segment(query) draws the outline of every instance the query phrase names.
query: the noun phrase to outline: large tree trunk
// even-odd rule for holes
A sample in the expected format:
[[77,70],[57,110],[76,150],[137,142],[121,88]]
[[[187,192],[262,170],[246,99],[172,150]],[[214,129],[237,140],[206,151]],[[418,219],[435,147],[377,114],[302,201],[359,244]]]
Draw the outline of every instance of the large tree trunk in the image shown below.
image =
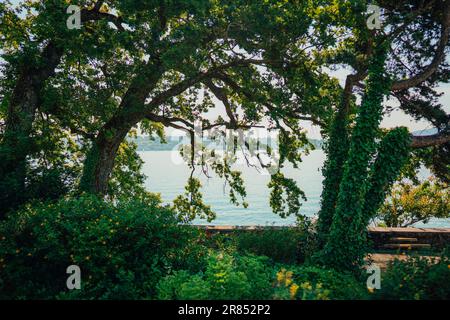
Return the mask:
[[368,189],[365,195],[365,200],[362,212],[363,220],[363,225],[369,225],[370,220],[374,218],[378,210],[382,205],[387,193],[398,177],[409,156],[411,139],[407,128],[403,127],[398,127],[393,129],[383,138],[378,147],[377,152],[377,157],[369,173]]
[[8,107],[5,130],[0,146],[0,206],[2,210],[0,217],[4,215],[7,210],[14,207],[22,202],[24,198],[25,177],[26,167],[26,158],[31,152],[33,148],[33,142],[31,138],[32,127],[36,111],[39,105],[41,91],[48,79],[54,75],[56,67],[60,62],[63,50],[50,42],[43,51],[38,65],[23,66],[10,99]]
[[322,195],[321,196],[321,208],[318,217],[317,228],[320,238],[319,240],[321,244],[325,243],[330,229],[335,211],[336,202],[338,197],[339,187],[342,177],[344,164],[347,158],[348,150],[349,146],[348,127],[350,108],[352,96],[352,91],[355,84],[365,76],[361,71],[356,74],[347,76],[341,102],[333,120],[327,147],[327,159],[324,165],[323,172],[324,178]]
[[120,128],[111,129],[110,126],[104,128],[99,134],[87,156],[84,166],[83,174],[80,185],[80,189],[83,191],[96,194],[103,195],[107,194],[108,188],[108,184],[114,165],[117,152],[120,145],[125,138],[127,134],[132,127],[132,125],[122,124]]
[[332,124],[332,128],[326,149],[327,153],[327,159],[324,165],[323,172],[324,178],[322,195],[321,196],[321,208],[318,216],[317,227],[318,234],[320,238],[319,240],[321,244],[325,243],[327,238],[334,214],[338,193],[340,183],[342,178],[343,168],[348,152],[348,112],[346,109],[344,104],[341,104],[340,108],[337,112]]
[[123,98],[119,106],[119,110],[100,130],[88,154],[84,163],[83,173],[79,187],[80,191],[101,195],[106,195],[108,191],[108,183],[113,170],[116,156],[119,147],[121,143],[126,137],[131,128],[145,117],[145,101],[149,94],[156,85],[164,71],[160,60],[155,60],[142,67],[140,72],[133,80]]
[[369,75],[366,92],[358,112],[358,116],[353,130],[349,149],[339,189],[335,212],[327,241],[318,257],[320,262],[336,269],[353,270],[362,264],[366,246],[365,235],[367,226],[362,212],[368,183],[368,169],[371,164],[371,160],[376,150],[376,138],[382,117],[382,103],[386,88],[389,84],[384,75],[385,47],[379,46],[369,68]]

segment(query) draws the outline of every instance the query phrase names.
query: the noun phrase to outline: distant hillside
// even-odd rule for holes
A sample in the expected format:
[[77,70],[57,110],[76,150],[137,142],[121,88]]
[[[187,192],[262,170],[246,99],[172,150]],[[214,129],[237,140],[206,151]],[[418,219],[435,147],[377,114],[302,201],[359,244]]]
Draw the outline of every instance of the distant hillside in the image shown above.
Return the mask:
[[436,128],[432,128],[430,129],[418,130],[411,133],[415,136],[424,136],[436,134],[438,132]]
[[177,145],[183,142],[184,137],[166,137],[166,143],[161,143],[159,137],[152,141],[149,137],[139,136],[135,139],[129,139],[136,143],[138,147],[137,150],[140,151],[170,151],[174,149]]
[[[181,144],[185,144],[189,143],[188,139],[183,136],[170,136],[166,137],[166,143],[161,143],[160,138],[155,138],[155,140],[151,140],[149,137],[141,136],[137,137],[129,140],[134,141],[138,146],[137,151],[170,151],[176,149],[177,145]],[[310,139],[310,142],[318,149],[322,149],[322,140]],[[209,143],[213,143],[211,140]],[[208,143],[208,139],[206,142]]]

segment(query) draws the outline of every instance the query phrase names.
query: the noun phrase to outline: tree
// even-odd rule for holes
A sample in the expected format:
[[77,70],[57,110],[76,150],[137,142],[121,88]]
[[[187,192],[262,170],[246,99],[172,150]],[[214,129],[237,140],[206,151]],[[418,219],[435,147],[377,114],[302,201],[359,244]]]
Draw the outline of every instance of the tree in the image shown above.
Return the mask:
[[[342,99],[333,122],[327,143],[327,160],[323,171],[325,178],[318,224],[319,237],[323,249],[316,257],[319,262],[340,269],[353,270],[362,264],[365,253],[365,230],[370,219],[376,212],[390,186],[396,179],[408,157],[409,149],[431,146],[442,146],[449,142],[448,125],[448,117],[436,101],[437,93],[432,89],[439,81],[448,82],[448,72],[443,73],[448,67],[445,61],[445,51],[448,46],[450,27],[450,2],[433,2],[413,5],[403,2],[392,5],[382,2],[389,9],[385,23],[388,34],[371,32],[365,28],[364,13],[360,10],[365,8],[365,1],[354,4],[350,9],[354,16],[363,18],[351,20],[352,37],[341,40],[352,46],[336,51],[331,57],[333,62],[343,62],[351,66],[356,72],[347,77]],[[384,95],[397,97],[401,109],[408,113],[431,121],[438,127],[438,134],[426,137],[409,137],[406,131],[400,128],[394,129],[383,138],[378,124],[384,111],[383,100]],[[353,121],[351,103],[355,88],[365,88],[361,104]],[[368,76],[365,87],[359,82]],[[436,44],[432,46],[431,34]],[[385,53],[380,52],[380,48],[385,48]],[[424,65],[423,60],[432,62]],[[428,50],[431,45],[435,50]],[[409,43],[415,41],[414,47]]]
[[[211,95],[220,101],[228,119],[202,120],[202,129],[250,129],[268,120],[271,129],[282,130],[281,161],[300,162],[300,147],[309,145],[299,125],[299,119],[308,119],[320,123],[326,121],[338,89],[337,82],[326,75],[315,62],[311,47],[324,47],[329,40],[311,35],[312,21],[311,10],[313,3],[286,3],[282,1],[269,1],[262,5],[231,1],[204,1],[167,2],[138,4],[128,1],[80,2],[83,25],[81,30],[65,30],[64,2],[45,1],[39,4],[23,3],[23,10],[36,9],[23,19],[7,5],[2,6],[5,15],[23,24],[32,26],[21,40],[21,46],[26,47],[31,43],[36,47],[35,54],[40,57],[46,44],[57,41],[61,49],[57,63],[48,66],[50,74],[39,78],[41,85],[35,92],[39,99],[30,110],[27,117],[30,128],[21,133],[29,140],[35,140],[37,131],[32,126],[52,124],[53,130],[64,132],[77,146],[75,163],[84,158],[81,176],[75,176],[79,191],[111,196],[124,188],[110,180],[126,161],[133,160],[128,166],[136,173],[139,164],[134,152],[127,152],[127,157],[118,163],[118,150],[132,150],[125,137],[136,129],[153,134],[161,134],[161,125],[184,130],[192,135],[195,121],[213,107]],[[276,190],[278,212],[298,213],[300,203],[295,195],[301,195],[301,191],[277,171],[271,185]],[[230,171],[230,164],[214,165],[212,169],[220,171],[236,192],[231,194],[232,201],[245,194],[239,173]],[[43,150],[24,142],[25,150],[19,154],[25,168],[30,166]],[[6,72],[3,104],[5,108],[18,82]],[[15,139],[21,134],[16,130],[9,134],[5,128],[2,140],[6,156],[17,153],[10,150],[8,136]],[[7,51],[10,56],[21,56],[22,51],[13,45],[18,39],[11,37]],[[10,196],[28,193],[15,190],[4,199],[4,209],[14,207]],[[14,75],[21,67],[6,58],[5,69]],[[21,183],[21,190],[26,190],[27,176],[13,173],[12,177]],[[14,118],[13,111],[4,114],[7,122]],[[31,67],[42,65],[38,62],[29,61],[25,64]],[[143,179],[137,174],[131,178],[138,182]],[[52,21],[57,22],[54,28],[46,29]],[[12,183],[4,181],[5,191]],[[20,204],[28,199],[17,199],[16,203]],[[16,33],[15,24],[8,27]],[[18,165],[18,161],[10,161],[12,166]],[[127,171],[122,170],[123,175],[126,182]],[[193,169],[200,163],[191,162]],[[282,194],[289,195],[289,199],[284,199]]]
[[[281,170],[286,160],[296,166],[301,160],[302,151],[311,149],[300,121],[306,120],[320,126],[326,141],[327,159],[323,170],[324,180],[321,209],[317,226],[321,251],[316,255],[319,262],[340,269],[353,270],[361,265],[365,252],[365,230],[413,149],[421,148],[426,151],[413,151],[441,177],[448,177],[449,117],[438,102],[437,83],[448,82],[450,74],[446,58],[450,29],[450,1],[415,1],[379,2],[386,10],[382,30],[367,30],[367,1],[291,1],[271,0],[253,4],[246,1],[219,0],[139,2],[131,1],[80,1],[83,26],[80,30],[67,30],[66,1],[23,2],[17,11],[10,2],[2,3],[0,8],[3,68],[1,86],[1,106],[0,187],[2,214],[33,198],[55,198],[66,192],[93,193],[113,199],[121,195],[136,196],[144,191],[141,184],[144,178],[139,171],[141,163],[133,145],[127,138],[139,131],[163,137],[163,126],[186,131],[194,139],[196,122],[201,121],[201,132],[215,128],[224,136],[226,130],[246,130],[263,125],[280,131],[280,167],[272,173],[270,203],[274,211],[282,216],[299,213],[303,193]],[[390,110],[385,98],[396,99],[400,109],[418,119],[425,119],[435,126],[437,133],[429,136],[412,136],[404,127],[385,131],[378,128],[382,115]],[[245,187],[239,172],[231,170],[232,161],[207,163],[204,157],[196,158],[193,139],[188,150],[192,172],[199,167],[206,173],[209,167],[229,182],[231,202],[244,205]],[[213,214],[208,206],[203,204],[199,184],[191,175],[184,194],[177,198],[176,204],[189,220],[198,214],[212,219]],[[343,65],[352,70],[343,87],[324,70]],[[214,108],[213,99],[219,102],[220,116],[208,120],[206,114]],[[55,190],[40,191],[48,177],[53,177]],[[258,157],[262,167],[269,166]]]
[[[8,1],[0,4],[0,17],[2,22],[0,32],[0,36],[2,40],[2,58],[7,61],[3,66],[4,77],[1,88],[3,128],[0,145],[0,205],[5,211],[16,206],[26,200],[27,190],[27,158],[40,151],[36,144],[36,133],[33,127],[39,107],[43,104],[45,88],[48,82],[55,74],[57,68],[65,58],[67,63],[74,63],[70,59],[70,55],[78,55],[85,51],[93,52],[92,48],[99,37],[107,37],[108,28],[104,28],[108,21],[117,22],[114,16],[100,11],[103,1],[97,3],[89,9],[83,9],[82,14],[84,24],[90,22],[99,23],[103,26],[95,29],[86,28],[79,33],[71,32],[66,28],[66,1],[47,1],[24,3],[15,7]],[[101,55],[101,47],[96,53]]]

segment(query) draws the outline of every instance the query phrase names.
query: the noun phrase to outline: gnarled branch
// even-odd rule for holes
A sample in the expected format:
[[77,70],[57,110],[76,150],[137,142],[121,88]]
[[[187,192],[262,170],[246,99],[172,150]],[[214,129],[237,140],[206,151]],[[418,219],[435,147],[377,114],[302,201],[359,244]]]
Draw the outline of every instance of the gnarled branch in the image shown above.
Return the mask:
[[399,81],[394,83],[390,89],[394,91],[405,90],[416,86],[427,80],[430,77],[436,72],[437,72],[441,64],[445,59],[445,51],[449,41],[450,33],[450,1],[446,1],[445,8],[443,13],[442,24],[442,29],[440,39],[433,59],[429,65],[420,73],[408,79]]

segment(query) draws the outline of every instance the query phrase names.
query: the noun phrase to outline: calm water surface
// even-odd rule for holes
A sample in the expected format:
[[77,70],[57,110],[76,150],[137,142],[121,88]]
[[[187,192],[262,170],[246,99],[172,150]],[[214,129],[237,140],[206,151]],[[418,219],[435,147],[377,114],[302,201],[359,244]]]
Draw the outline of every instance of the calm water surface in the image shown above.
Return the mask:
[[[244,165],[237,165],[234,169],[242,171],[247,193],[246,201],[250,204],[248,208],[238,207],[230,203],[228,195],[228,188],[221,179],[216,177],[208,178],[199,172],[193,174],[202,181],[204,199],[206,204],[210,205],[217,214],[217,218],[210,224],[221,225],[288,225],[294,223],[295,217],[290,217],[283,219],[271,212],[269,204],[269,191],[267,187],[270,177]],[[144,162],[143,172],[147,177],[146,186],[149,191],[161,193],[164,202],[169,203],[178,195],[184,192],[184,187],[190,174],[189,168],[181,160],[177,152],[167,151],[148,151],[139,153]],[[286,176],[295,179],[300,187],[305,193],[308,200],[302,202],[301,213],[313,217],[318,211],[323,178],[320,170],[325,159],[324,151],[316,150],[304,157],[298,169],[289,166],[283,169]],[[450,227],[450,219],[436,219],[425,225],[429,227]],[[204,220],[199,220],[194,223],[203,224],[209,224]],[[428,174],[423,170],[422,175]]]

